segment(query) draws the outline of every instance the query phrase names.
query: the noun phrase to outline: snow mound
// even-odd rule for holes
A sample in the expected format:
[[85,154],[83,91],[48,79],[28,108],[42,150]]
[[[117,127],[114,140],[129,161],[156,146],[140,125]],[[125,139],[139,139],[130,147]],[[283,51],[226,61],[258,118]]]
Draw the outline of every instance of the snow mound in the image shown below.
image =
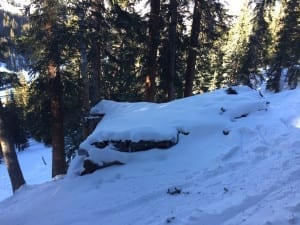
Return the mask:
[[219,133],[227,134],[235,121],[258,111],[267,110],[267,104],[265,99],[256,91],[245,86],[238,86],[233,88],[237,94],[228,94],[226,89],[221,89],[214,92],[177,100],[171,102],[158,104],[154,103],[142,102],[137,103],[119,102],[104,100],[91,109],[91,114],[100,114],[105,115],[94,131],[80,146],[80,148],[89,151],[89,158],[95,162],[100,164],[106,161],[117,160],[126,164],[129,158],[126,153],[117,152],[113,146],[109,146],[101,150],[95,146],[95,143],[104,142],[122,142],[157,141],[170,141],[176,145],[179,141],[179,133],[185,133],[191,135],[197,135],[202,138]]

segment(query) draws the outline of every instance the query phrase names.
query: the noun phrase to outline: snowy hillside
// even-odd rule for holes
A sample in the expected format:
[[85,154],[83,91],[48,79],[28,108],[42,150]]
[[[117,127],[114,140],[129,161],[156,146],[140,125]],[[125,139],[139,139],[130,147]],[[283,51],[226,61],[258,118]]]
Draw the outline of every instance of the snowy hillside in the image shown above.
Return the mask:
[[[26,178],[26,181],[30,184],[38,184],[51,180],[51,149],[44,146],[44,145],[33,140],[29,140],[29,148],[24,151],[18,153],[18,157],[23,173]],[[9,178],[8,173],[4,164],[4,161],[0,165],[0,201],[12,195],[11,185]]]
[[[15,225],[66,225],[88,225],[101,224],[124,225],[157,225],[161,224],[188,225],[279,225],[300,224],[300,89],[282,92],[278,94],[264,93],[264,97],[255,91],[244,87],[237,87],[237,94],[229,94],[223,89],[214,92],[162,104],[142,103],[120,103],[109,101],[103,101],[93,108],[93,113],[105,113],[105,116],[96,129],[80,147],[87,151],[89,156],[78,155],[73,161],[65,178],[37,185],[28,180],[28,184],[20,189],[15,195],[0,202],[0,224]],[[113,146],[114,140],[132,141],[149,140],[155,141],[164,140],[175,140],[174,146],[167,149],[156,149],[138,152],[120,152]],[[117,160],[125,164],[106,168],[84,176],[79,176],[83,169],[83,162],[87,158],[99,164],[110,161]],[[95,143],[104,141],[109,144],[100,150]],[[178,130],[183,131],[189,135],[178,135]],[[1,173],[4,166],[0,165]]]
[[22,11],[24,6],[29,4],[29,0],[1,0],[0,3],[0,10],[2,10],[6,12],[9,12],[13,14],[22,14]]

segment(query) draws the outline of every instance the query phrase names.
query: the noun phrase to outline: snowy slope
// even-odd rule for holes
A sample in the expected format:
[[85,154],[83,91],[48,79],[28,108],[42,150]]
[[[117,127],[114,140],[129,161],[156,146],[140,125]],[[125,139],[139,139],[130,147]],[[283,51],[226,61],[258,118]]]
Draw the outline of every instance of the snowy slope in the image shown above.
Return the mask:
[[[51,149],[44,146],[44,145],[33,140],[29,140],[29,148],[24,151],[18,153],[18,157],[23,174],[29,184],[38,184],[42,183],[51,179]],[[8,174],[6,167],[3,161],[0,165],[0,201],[12,195],[11,186]]]
[[1,0],[0,3],[0,10],[2,10],[6,12],[9,12],[13,14],[22,14],[22,11],[25,5],[27,5],[31,2],[28,0]]
[[[83,156],[75,158],[66,177],[62,179],[37,185],[28,184],[20,189],[14,196],[0,202],[0,224],[15,225],[63,225],[67,224],[78,225],[110,224],[117,225],[155,225],[159,224],[212,225],[277,225],[300,224],[300,89],[274,94],[266,93],[263,99],[258,93],[243,87],[238,87],[238,95],[227,95],[223,89],[199,96],[192,97],[165,104],[102,102],[93,109],[106,115],[95,131],[80,147],[89,151],[91,159],[99,162],[116,159],[122,160],[126,165],[110,167],[82,177],[76,175],[81,171]],[[100,151],[90,144],[94,141],[109,137],[116,137],[122,139],[134,138],[138,140],[143,138],[160,139],[160,130],[164,137],[174,138],[173,133],[169,130],[181,128],[189,131],[189,135],[180,137],[178,144],[167,150],[154,149],[150,151],[131,153],[117,152],[111,145]],[[224,130],[229,131],[228,135],[223,134]],[[246,113],[247,117],[238,118]],[[142,128],[150,128],[150,132]]]

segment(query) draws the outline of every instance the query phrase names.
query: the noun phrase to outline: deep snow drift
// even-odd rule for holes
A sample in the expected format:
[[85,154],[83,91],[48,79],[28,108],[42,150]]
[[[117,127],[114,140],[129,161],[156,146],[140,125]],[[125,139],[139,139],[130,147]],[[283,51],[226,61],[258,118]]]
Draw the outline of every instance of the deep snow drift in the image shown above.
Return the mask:
[[[93,112],[107,114],[94,131],[80,147],[87,150],[91,159],[100,163],[115,160],[122,161],[125,165],[106,168],[84,176],[77,176],[82,170],[82,162],[87,156],[77,156],[73,161],[65,178],[33,186],[30,181],[13,196],[0,202],[0,224],[15,225],[63,225],[67,224],[78,225],[110,224],[117,225],[154,225],[161,224],[212,225],[277,225],[300,224],[300,89],[275,94],[265,93],[263,98],[255,91],[245,87],[236,87],[237,95],[228,95],[224,89],[209,93],[162,104],[142,103],[118,103],[106,100],[94,107]],[[112,139],[127,140],[156,140],[177,138],[177,130],[189,132],[187,136],[180,135],[177,145],[165,150],[155,149],[143,152],[118,152],[111,144],[101,150],[92,145],[96,141]]]

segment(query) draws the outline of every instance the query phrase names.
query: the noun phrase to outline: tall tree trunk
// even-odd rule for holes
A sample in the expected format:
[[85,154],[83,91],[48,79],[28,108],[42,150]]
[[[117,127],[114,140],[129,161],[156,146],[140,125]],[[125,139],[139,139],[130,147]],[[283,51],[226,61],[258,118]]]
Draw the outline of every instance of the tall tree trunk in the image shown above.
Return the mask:
[[48,66],[49,89],[51,109],[52,123],[51,132],[52,130],[52,177],[66,173],[66,165],[64,145],[64,138],[63,115],[62,89],[63,89],[61,80],[60,76],[59,67],[54,62],[50,60]]
[[[80,45],[80,53],[81,57],[80,64],[81,75],[83,80],[83,114],[84,116],[88,116],[89,115],[90,107],[90,81],[88,75],[88,68],[87,51],[86,47],[85,40],[81,40]],[[85,139],[89,134],[89,129],[87,125],[88,124],[84,124],[83,131],[83,135]]]
[[61,81],[60,66],[61,54],[61,50],[59,46],[60,41],[57,36],[59,36],[57,28],[59,17],[58,19],[57,5],[53,4],[53,1],[49,0],[45,0],[44,2],[47,8],[46,17],[46,22],[44,28],[46,32],[47,38],[49,41],[48,50],[48,54],[47,58],[48,60],[47,67],[48,89],[50,104],[51,116],[52,122],[51,120],[52,154],[52,177],[66,173],[66,167],[64,135],[64,129],[63,122],[64,118],[63,111],[63,103],[62,99],[63,91],[63,86]]
[[149,33],[148,60],[147,65],[146,86],[146,100],[149,101],[155,101],[156,87],[155,81],[157,74],[157,54],[160,38],[160,16],[159,18],[160,10],[160,0],[151,0],[150,5],[151,7],[149,23]]
[[[101,96],[101,91],[100,91],[102,87],[101,80],[102,71],[100,70],[102,69],[101,64],[101,41],[99,37],[99,35],[96,35],[92,36],[90,52],[90,60],[89,60],[91,64],[91,91],[90,96],[91,104],[93,105],[97,104],[100,100]],[[104,20],[103,15],[103,10],[105,10],[104,4],[102,0],[92,0],[92,10],[93,14],[92,18],[93,22],[93,26],[97,32],[103,33],[105,29],[104,28],[104,23],[106,26],[106,21],[102,21]]]
[[177,15],[177,0],[170,0],[169,9],[171,16],[171,21],[169,27],[169,62],[168,87],[168,100],[170,101],[174,99],[175,97],[175,87],[174,82],[176,71],[176,41],[177,35],[176,35]]
[[195,69],[197,53],[197,49],[199,45],[199,41],[198,39],[200,31],[201,10],[200,5],[200,0],[195,0],[195,2],[193,16],[192,28],[191,33],[189,46],[188,53],[187,64],[185,76],[185,84],[184,97],[187,97],[192,95],[193,87],[193,83],[195,76]]
[[91,81],[92,88],[91,99],[91,104],[94,105],[98,103],[98,101],[100,101],[101,94],[100,90],[101,86],[101,78],[100,80],[101,74],[101,58],[100,45],[97,40],[92,40],[91,55],[91,68],[92,72]]
[[17,156],[12,139],[9,133],[8,128],[5,122],[5,112],[1,102],[0,103],[0,143],[4,160],[6,164],[9,176],[11,181],[12,187],[13,192],[14,192],[24,184],[25,184],[25,181],[19,164]]
[[[80,71],[83,82],[83,113],[84,117],[89,115],[90,107],[90,81],[88,75],[88,68],[87,47],[87,43],[86,45],[87,39],[85,33],[86,33],[85,24],[86,23],[85,16],[85,9],[83,8],[79,8],[78,16],[79,18],[79,37],[80,64]],[[84,124],[83,129],[83,135],[85,139],[89,134],[89,128],[87,124]]]

